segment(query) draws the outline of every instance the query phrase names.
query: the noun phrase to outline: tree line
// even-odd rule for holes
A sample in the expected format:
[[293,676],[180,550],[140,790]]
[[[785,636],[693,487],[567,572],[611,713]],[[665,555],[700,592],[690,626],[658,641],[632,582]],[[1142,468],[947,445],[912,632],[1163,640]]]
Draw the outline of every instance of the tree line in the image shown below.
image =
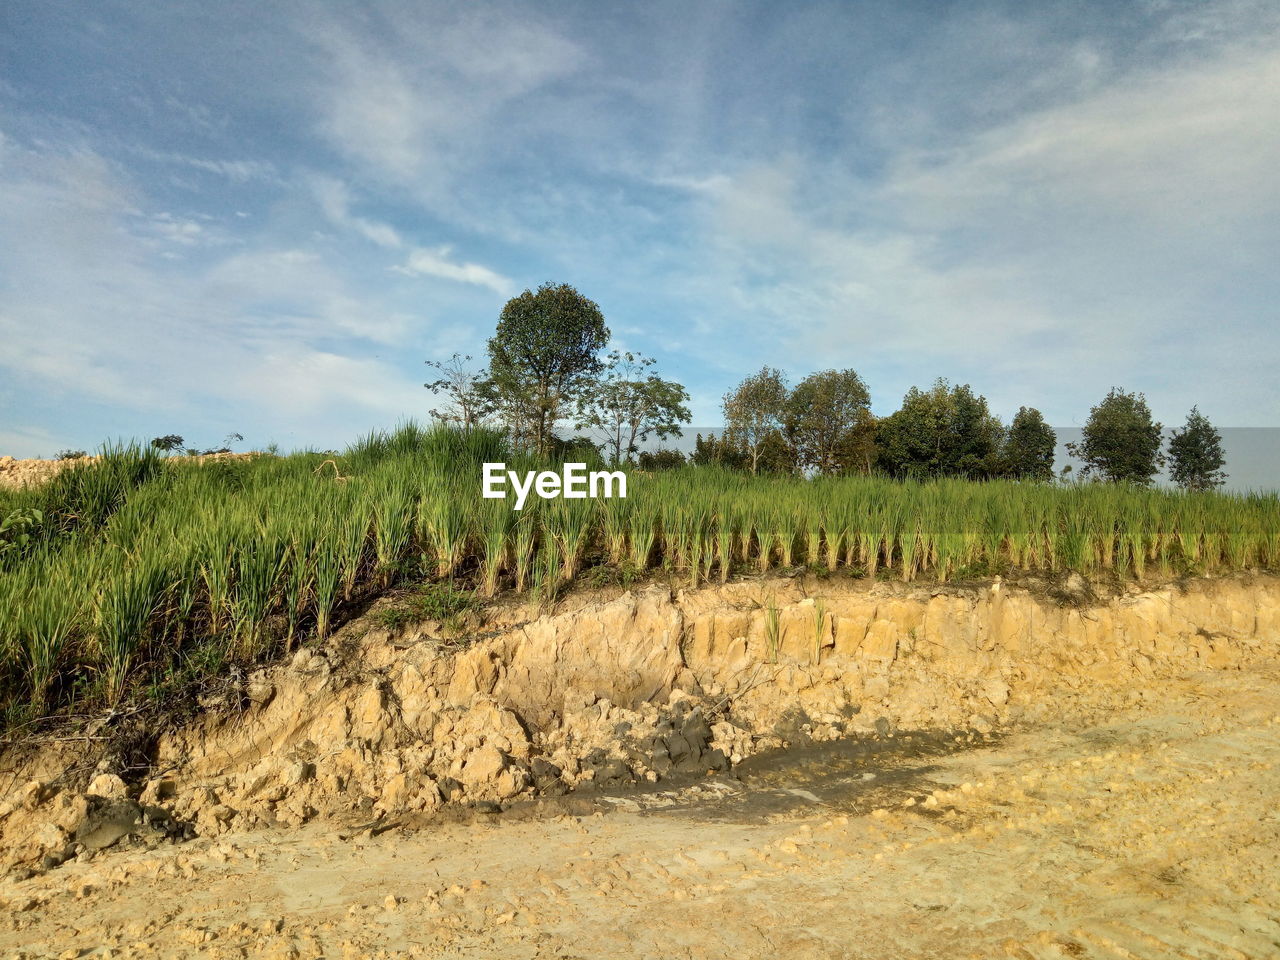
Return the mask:
[[[855,369],[821,370],[791,386],[781,371],[767,365],[723,396],[724,432],[697,438],[690,456],[673,449],[641,450],[643,444],[676,436],[690,419],[687,390],[680,384],[657,375],[653,358],[619,350],[600,356],[611,336],[598,305],[569,285],[547,283],[507,301],[487,345],[488,365],[476,366],[469,355],[426,361],[438,378],[423,385],[447,398],[447,406],[430,411],[434,417],[466,427],[497,423],[516,445],[541,456],[562,456],[591,449],[614,463],[634,462],[643,469],[714,464],[751,473],[830,475],[878,473],[900,478],[953,476],[979,480],[1001,478],[1043,482],[1069,476],[1070,466],[1055,475],[1056,434],[1036,408],[1023,406],[1006,426],[970,386],[939,379],[928,389],[910,388],[897,412],[878,418],[870,411],[870,390]],[[1220,486],[1226,478],[1220,433],[1194,406],[1182,428],[1174,430],[1165,450],[1163,425],[1155,420],[1143,395],[1116,387],[1092,409],[1079,441],[1066,446],[1083,464],[1083,478],[1148,485],[1166,464],[1174,482],[1200,491]],[[605,438],[601,443],[581,434],[565,441],[556,428],[566,422]]]

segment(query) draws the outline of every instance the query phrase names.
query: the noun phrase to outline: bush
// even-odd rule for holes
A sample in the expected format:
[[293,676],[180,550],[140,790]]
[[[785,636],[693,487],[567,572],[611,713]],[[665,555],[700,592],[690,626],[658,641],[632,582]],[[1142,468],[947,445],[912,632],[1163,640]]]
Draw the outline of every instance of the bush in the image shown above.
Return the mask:
[[641,470],[654,471],[672,469],[684,466],[687,460],[681,451],[673,449],[660,449],[655,451],[642,451],[638,457],[638,465]]

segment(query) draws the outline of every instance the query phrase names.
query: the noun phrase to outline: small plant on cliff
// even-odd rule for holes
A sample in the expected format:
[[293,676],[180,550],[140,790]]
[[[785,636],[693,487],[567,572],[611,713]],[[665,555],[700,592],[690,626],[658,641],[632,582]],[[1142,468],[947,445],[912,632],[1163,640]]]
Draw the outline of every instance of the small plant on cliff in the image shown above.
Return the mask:
[[815,637],[814,660],[815,665],[820,661],[822,648],[826,635],[827,605],[825,600],[819,599],[814,602],[814,623]]
[[399,602],[378,612],[375,617],[378,624],[394,634],[409,625],[426,621],[437,621],[447,632],[456,633],[464,626],[466,616],[478,606],[479,600],[472,594],[443,583],[424,584],[418,591]]
[[775,598],[770,597],[766,604],[765,613],[765,626],[766,638],[769,660],[770,664],[776,664],[778,660],[780,643],[780,612]]

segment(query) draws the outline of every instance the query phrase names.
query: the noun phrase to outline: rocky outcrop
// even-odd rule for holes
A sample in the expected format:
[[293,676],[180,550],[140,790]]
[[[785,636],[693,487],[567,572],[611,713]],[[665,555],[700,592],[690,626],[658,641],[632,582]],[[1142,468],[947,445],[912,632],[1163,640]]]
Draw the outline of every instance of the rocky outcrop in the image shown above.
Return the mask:
[[684,773],[703,774],[782,743],[856,735],[885,736],[900,728],[981,730],[1141,695],[1144,678],[1199,669],[1223,669],[1275,655],[1280,634],[1280,580],[1244,577],[1124,592],[1082,606],[998,581],[978,587],[919,586],[846,580],[759,580],[682,592],[658,585],[608,598],[579,596],[548,616],[515,604],[490,611],[491,633],[464,646],[440,640],[434,623],[395,637],[371,626],[372,617],[348,624],[327,645],[301,649],[286,663],[257,672],[245,684],[243,710],[214,710],[158,741],[151,777],[129,784],[106,770],[81,794],[49,788],[48,757],[39,781],[14,788],[0,806],[3,857],[29,862],[90,848],[79,832],[93,804],[135,804],[134,826],[166,817],[206,835],[255,824],[297,824],[321,814],[374,818],[467,801],[485,810],[527,796]]

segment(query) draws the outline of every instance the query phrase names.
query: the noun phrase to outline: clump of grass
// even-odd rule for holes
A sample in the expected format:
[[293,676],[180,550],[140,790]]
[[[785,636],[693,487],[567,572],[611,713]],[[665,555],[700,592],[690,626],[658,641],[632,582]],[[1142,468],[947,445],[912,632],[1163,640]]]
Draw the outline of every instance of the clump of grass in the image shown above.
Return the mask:
[[814,606],[814,654],[813,663],[818,664],[821,658],[821,651],[828,633],[827,618],[827,605],[824,599],[817,599]]
[[780,611],[775,598],[771,596],[766,603],[765,612],[765,631],[769,662],[775,665],[778,661],[780,646]]
[[481,601],[472,593],[457,589],[445,583],[429,583],[422,586],[417,591],[378,611],[375,617],[376,623],[392,633],[398,633],[411,624],[433,621],[438,622],[450,635],[459,632],[465,623],[466,615],[477,609]]

